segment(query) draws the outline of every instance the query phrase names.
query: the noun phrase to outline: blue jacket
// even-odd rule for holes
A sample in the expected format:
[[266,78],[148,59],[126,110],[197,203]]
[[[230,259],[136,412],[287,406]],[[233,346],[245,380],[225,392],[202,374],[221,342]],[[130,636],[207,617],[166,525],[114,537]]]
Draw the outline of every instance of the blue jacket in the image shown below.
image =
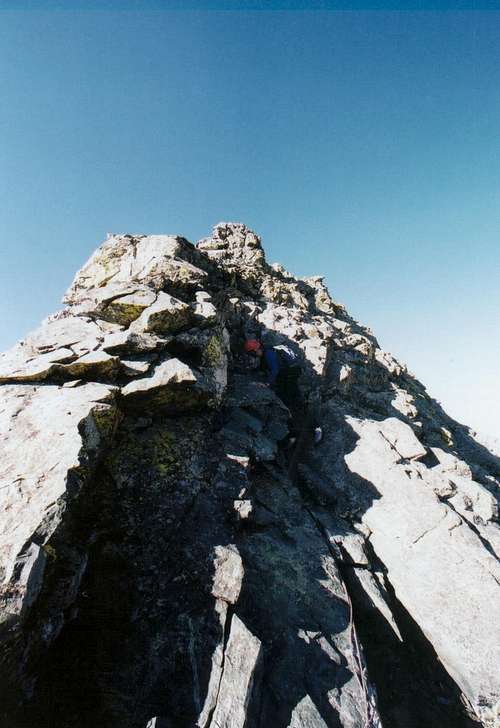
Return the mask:
[[273,348],[264,348],[264,357],[266,364],[268,372],[268,381],[270,385],[274,384],[279,373],[282,367],[282,364],[280,358],[277,353]]
[[270,385],[274,384],[281,370],[285,368],[298,366],[298,362],[296,354],[286,347],[280,346],[276,348],[264,348],[264,358],[268,374],[268,381]]

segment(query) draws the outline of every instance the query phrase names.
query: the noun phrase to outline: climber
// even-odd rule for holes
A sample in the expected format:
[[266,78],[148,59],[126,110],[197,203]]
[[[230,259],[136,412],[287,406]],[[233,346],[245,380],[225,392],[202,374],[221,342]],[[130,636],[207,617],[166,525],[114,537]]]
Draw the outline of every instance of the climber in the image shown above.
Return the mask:
[[[288,347],[284,345],[273,347],[264,346],[258,339],[250,339],[245,342],[244,348],[245,352],[260,361],[260,366],[267,371],[267,384],[274,389],[276,393],[288,408],[292,417],[292,423],[304,418],[305,409],[301,392],[298,383],[302,370],[297,355]],[[322,430],[319,426],[314,428],[314,441],[317,445],[322,440]],[[294,444],[296,438],[292,432],[290,440]]]

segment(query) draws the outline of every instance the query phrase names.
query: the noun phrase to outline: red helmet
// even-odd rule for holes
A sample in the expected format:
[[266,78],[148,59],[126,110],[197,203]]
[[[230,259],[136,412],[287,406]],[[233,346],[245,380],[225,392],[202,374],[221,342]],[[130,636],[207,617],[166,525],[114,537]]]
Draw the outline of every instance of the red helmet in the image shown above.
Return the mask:
[[261,342],[255,339],[250,339],[246,341],[245,340],[244,348],[245,352],[250,353],[250,352],[254,352],[260,350],[262,347]]

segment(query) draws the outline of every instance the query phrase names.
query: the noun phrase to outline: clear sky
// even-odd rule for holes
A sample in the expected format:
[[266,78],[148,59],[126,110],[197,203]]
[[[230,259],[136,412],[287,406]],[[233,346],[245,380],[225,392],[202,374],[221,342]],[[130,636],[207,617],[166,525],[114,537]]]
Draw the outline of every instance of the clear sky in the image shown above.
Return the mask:
[[[243,221],[261,234],[270,261],[278,260],[297,275],[325,274],[333,296],[346,304],[351,314],[374,330],[382,346],[403,360],[453,416],[488,434],[500,436],[500,225],[500,12],[486,10],[493,3],[440,2],[440,7],[480,8],[475,11],[369,11],[365,8],[432,8],[434,3],[335,3],[335,7],[360,7],[355,11],[290,9],[334,7],[328,0],[223,2],[31,2],[0,2],[0,246],[0,350],[7,348],[56,308],[73,275],[108,232],[180,233],[195,242],[220,220]],[[246,5],[286,10],[216,10]]]

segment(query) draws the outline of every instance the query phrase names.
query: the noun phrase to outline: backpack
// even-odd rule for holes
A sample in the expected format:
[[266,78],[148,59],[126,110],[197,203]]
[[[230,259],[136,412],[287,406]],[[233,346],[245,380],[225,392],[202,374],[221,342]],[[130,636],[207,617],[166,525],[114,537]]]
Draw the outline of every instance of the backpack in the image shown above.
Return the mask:
[[298,366],[299,362],[298,357],[292,349],[286,345],[283,344],[272,347],[277,353],[281,364],[285,367],[289,367]]

